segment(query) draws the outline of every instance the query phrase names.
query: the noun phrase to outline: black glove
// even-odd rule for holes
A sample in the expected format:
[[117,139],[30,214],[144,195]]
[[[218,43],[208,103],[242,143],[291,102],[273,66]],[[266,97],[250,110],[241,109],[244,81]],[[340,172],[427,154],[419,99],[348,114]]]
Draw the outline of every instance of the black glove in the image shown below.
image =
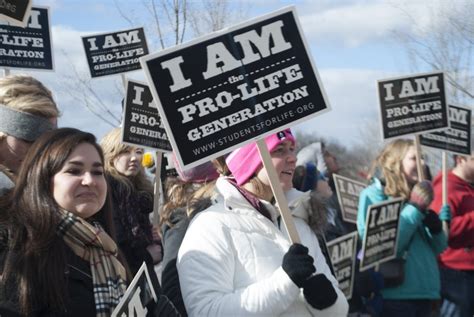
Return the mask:
[[324,274],[316,274],[304,282],[303,288],[303,292],[306,300],[310,305],[316,309],[321,310],[326,308],[332,305],[336,302],[337,298],[337,294],[331,282],[327,278]]
[[316,269],[313,264],[314,260],[308,253],[308,248],[300,244],[293,244],[286,253],[283,258],[282,265],[283,270],[287,273],[290,278],[297,286],[301,288],[304,281],[314,273]]
[[442,223],[437,213],[432,210],[427,210],[429,211],[425,212],[425,217],[423,221],[423,224],[430,230],[431,234],[438,234],[442,229]]

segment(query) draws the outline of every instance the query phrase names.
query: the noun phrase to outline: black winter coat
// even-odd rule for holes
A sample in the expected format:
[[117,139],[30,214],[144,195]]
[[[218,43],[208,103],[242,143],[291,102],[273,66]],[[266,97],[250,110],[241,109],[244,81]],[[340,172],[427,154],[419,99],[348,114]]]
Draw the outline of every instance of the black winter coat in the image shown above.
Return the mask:
[[[67,294],[65,294],[66,300],[66,310],[62,313],[57,313],[53,312],[46,307],[37,307],[32,317],[41,317],[52,316],[57,317],[68,316],[72,317],[95,316],[96,313],[93,290],[92,277],[89,263],[73,253],[71,249],[65,246],[65,250],[67,265],[64,272],[67,278]],[[10,295],[14,294],[17,286],[12,283],[5,284],[7,285],[2,284],[0,288],[0,316],[19,316],[19,311],[18,302]],[[1,258],[2,266],[6,258]]]

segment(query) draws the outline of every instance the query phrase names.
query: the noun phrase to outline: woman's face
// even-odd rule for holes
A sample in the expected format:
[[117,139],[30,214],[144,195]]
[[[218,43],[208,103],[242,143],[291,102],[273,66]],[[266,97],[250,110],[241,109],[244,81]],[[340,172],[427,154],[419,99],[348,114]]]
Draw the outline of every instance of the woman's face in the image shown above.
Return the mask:
[[418,176],[416,160],[416,150],[414,146],[410,146],[402,161],[402,171],[407,181],[410,185],[415,185],[418,181]]
[[32,143],[9,135],[7,135],[4,139],[0,141],[0,163],[4,165],[14,173],[17,173],[25,157],[28,150]]
[[[279,145],[270,153],[271,155],[273,165],[275,168],[280,181],[280,183],[284,191],[290,190],[293,186],[292,180],[296,165],[296,160],[295,147],[293,143],[289,140],[285,140]],[[266,185],[270,186],[270,181],[267,174],[266,170],[262,167],[257,174],[257,177]]]
[[60,171],[53,176],[53,196],[57,204],[62,208],[82,218],[86,219],[97,213],[103,206],[105,202],[107,191],[107,184],[104,175],[103,164],[96,148],[92,145],[88,143],[80,143],[74,150],[67,159]]
[[144,152],[143,148],[128,147],[127,150],[121,153],[113,160],[113,164],[116,170],[122,175],[127,177],[131,177],[136,176],[139,172],[141,168],[141,163]]

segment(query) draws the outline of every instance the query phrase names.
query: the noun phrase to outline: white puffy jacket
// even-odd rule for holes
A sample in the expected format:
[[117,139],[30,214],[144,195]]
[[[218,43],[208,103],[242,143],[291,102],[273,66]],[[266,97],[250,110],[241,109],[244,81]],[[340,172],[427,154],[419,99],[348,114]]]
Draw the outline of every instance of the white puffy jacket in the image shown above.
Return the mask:
[[[281,266],[283,256],[290,247],[289,241],[278,229],[275,224],[255,210],[225,178],[219,178],[216,185],[217,194],[213,205],[200,213],[192,220],[179,250],[177,264],[183,298],[189,316],[345,316],[347,312],[347,304],[341,305],[339,300],[332,306],[324,310],[316,310],[305,301],[302,291],[290,279]],[[319,268],[325,265],[324,257],[316,255],[315,266]],[[267,208],[276,220],[276,210],[269,204],[264,202]]]

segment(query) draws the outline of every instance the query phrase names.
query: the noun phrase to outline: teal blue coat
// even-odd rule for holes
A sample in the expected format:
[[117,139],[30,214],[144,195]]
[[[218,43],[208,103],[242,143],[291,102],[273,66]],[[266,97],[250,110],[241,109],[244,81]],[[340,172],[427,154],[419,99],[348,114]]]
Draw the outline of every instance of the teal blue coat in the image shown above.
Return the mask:
[[[400,216],[399,232],[397,248],[397,257],[402,257],[406,250],[408,250],[408,255],[405,264],[405,282],[398,287],[382,289],[382,294],[385,299],[440,299],[440,279],[437,261],[437,255],[441,253],[447,246],[447,238],[443,231],[432,236],[428,229],[423,224],[424,214],[414,206],[408,203],[403,206]],[[367,206],[389,199],[384,193],[383,187],[381,183],[378,179],[373,179],[372,183],[362,191],[359,198],[359,202],[357,220],[358,231],[361,238],[364,236],[367,210]]]

